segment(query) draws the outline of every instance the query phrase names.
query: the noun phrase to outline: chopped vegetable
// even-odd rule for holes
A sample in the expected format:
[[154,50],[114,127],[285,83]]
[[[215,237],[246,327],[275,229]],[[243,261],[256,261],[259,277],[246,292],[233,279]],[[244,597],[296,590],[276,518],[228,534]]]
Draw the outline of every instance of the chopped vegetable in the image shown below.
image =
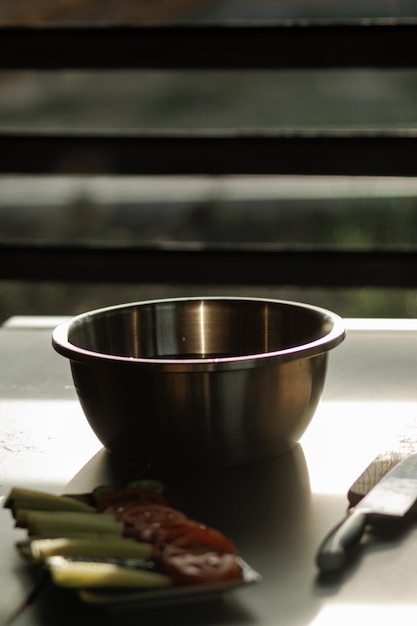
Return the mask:
[[96,505],[98,512],[115,513],[123,509],[125,506],[133,503],[138,504],[157,504],[166,505],[167,503],[166,498],[161,494],[139,487],[130,487],[130,488],[107,490],[100,492],[95,496]]
[[152,549],[150,544],[137,542],[133,540],[128,540],[121,537],[99,538],[70,538],[62,537],[60,538],[38,539],[23,542],[18,546],[21,552],[36,562],[42,562],[49,557],[58,555],[67,557],[112,558],[118,559],[123,558],[150,559]]
[[94,512],[95,508],[79,499],[51,494],[40,491],[25,489],[18,487],[14,487],[11,491],[3,506],[12,510],[13,514],[20,509],[30,510],[67,511],[75,511]]
[[168,576],[156,572],[152,572],[144,570],[139,570],[109,563],[103,563],[79,561],[72,561],[60,556],[55,556],[48,559],[47,564],[53,580],[57,585],[79,589],[90,588],[116,587],[122,588],[166,587],[172,584],[172,580]]
[[110,516],[95,513],[48,511],[20,511],[17,516],[16,523],[21,526],[27,528],[29,535],[35,535],[39,537],[46,537],[51,536],[56,537],[59,532],[61,537],[65,537],[67,533],[81,533],[83,532],[103,534],[109,534],[121,536],[123,532],[123,524],[119,522]]
[[236,549],[232,542],[221,533],[214,529],[192,520],[188,520],[177,526],[163,529],[158,539],[158,550],[163,551],[168,545],[173,546],[178,549],[189,550],[199,549],[203,547],[222,553],[227,553],[236,554]]
[[[163,483],[159,480],[143,479],[139,479],[129,483],[122,491],[126,491],[126,489],[139,489],[142,493],[147,491],[146,495],[151,498],[158,494],[162,496],[164,489]],[[114,495],[116,491],[120,491],[113,486],[106,485],[102,485],[93,489],[91,495],[94,502],[97,502],[102,495],[112,492]],[[148,492],[151,492],[150,496]]]
[[132,537],[139,541],[143,541],[156,543],[160,532],[165,529],[172,528],[184,523],[187,519],[185,515],[179,511],[167,506],[156,504],[130,504],[115,513],[115,518],[124,524],[124,535],[127,537]]
[[162,482],[158,480],[146,479],[140,479],[135,481],[131,482],[127,485],[127,488],[140,488],[151,491],[155,493],[162,494],[164,490],[164,486]]
[[203,546],[187,550],[174,548],[170,546],[160,554],[160,564],[164,572],[172,577],[178,584],[191,584],[206,583],[237,579],[241,577],[242,573],[240,564],[235,554],[231,553],[217,551]]
[[159,533],[155,554],[155,558],[165,572],[172,576],[179,583],[191,584],[234,579],[241,577],[241,569],[236,550],[232,542],[218,531],[192,520],[186,520],[183,524],[164,529]]
[[[242,579],[242,567],[234,544],[220,532],[189,518],[182,512],[171,507],[162,492],[162,484],[157,481],[138,481],[125,488],[100,487],[81,499],[76,496],[58,496],[17,488],[13,488],[4,505],[12,510],[16,525],[27,529],[28,540],[17,544],[21,553],[35,563],[43,564],[50,570],[53,581],[58,585],[80,589],[96,587],[141,587],[166,586],[171,584],[188,585]],[[88,505],[88,501],[95,503],[95,507]]]

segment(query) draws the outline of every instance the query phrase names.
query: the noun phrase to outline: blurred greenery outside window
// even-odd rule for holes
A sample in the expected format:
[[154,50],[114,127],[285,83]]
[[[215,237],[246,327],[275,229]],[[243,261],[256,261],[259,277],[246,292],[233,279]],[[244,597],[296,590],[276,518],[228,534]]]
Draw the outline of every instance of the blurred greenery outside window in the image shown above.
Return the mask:
[[[0,237],[2,241],[81,242],[97,241],[130,245],[149,241],[258,242],[291,245],[301,244],[361,249],[374,246],[415,246],[417,229],[417,179],[258,177],[184,178],[118,177],[0,176]],[[145,129],[376,129],[417,127],[417,71],[299,71],[229,72],[33,72],[0,73],[0,127],[26,129],[140,130]],[[185,285],[109,285],[16,284],[4,281],[0,297],[0,321],[13,314],[70,314],[98,306],[136,299],[182,295],[241,294],[301,299],[331,308],[350,317],[416,317],[417,297],[413,290],[369,289],[345,290],[302,289],[249,285],[245,288],[205,287],[203,294],[198,287]]]

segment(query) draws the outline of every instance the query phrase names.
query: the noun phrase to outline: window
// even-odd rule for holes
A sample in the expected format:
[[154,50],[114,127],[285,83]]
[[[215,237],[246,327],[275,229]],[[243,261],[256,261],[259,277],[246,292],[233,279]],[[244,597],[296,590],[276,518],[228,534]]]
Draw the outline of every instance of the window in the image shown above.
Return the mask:
[[[125,174],[95,142],[102,135],[113,140],[139,136],[144,142],[153,138],[242,137],[247,150],[239,155],[239,164],[251,168],[257,156],[244,141],[271,134],[281,141],[327,137],[342,141],[351,135],[389,137],[392,130],[401,141],[417,126],[417,62],[410,58],[394,67],[302,67],[237,68],[69,68],[37,69],[3,67],[0,76],[0,141],[7,147],[15,137],[31,139],[17,158],[34,163],[51,160],[51,171],[13,171],[13,157],[4,148],[0,181],[0,243],[6,259],[21,259],[3,264],[0,318],[19,313],[71,313],[127,300],[170,295],[240,293],[299,299],[327,306],[346,316],[415,316],[417,307],[413,271],[417,214],[417,179],[400,163],[394,176],[372,175],[307,175],[303,172],[212,173],[195,175],[143,172]],[[296,24],[352,24],[360,18],[413,18],[413,2],[246,1],[153,3],[101,2],[45,3],[32,4],[5,2],[0,12],[0,23],[8,27],[34,25],[39,19],[50,28],[103,22],[173,27],[185,24],[195,44],[200,26],[235,24],[264,27],[283,23],[288,30]],[[292,254],[330,251],[337,253],[382,252],[381,279],[361,283],[361,259],[351,265],[348,257],[342,275],[322,279],[308,262],[296,274],[291,267]],[[227,283],[217,261],[210,272],[211,254],[205,255],[193,274],[183,269],[190,252],[238,250],[249,246],[258,251],[259,273],[246,284],[243,275]],[[86,135],[92,140],[80,151],[59,152],[63,160],[50,159],[56,152],[50,148],[57,136],[66,140]],[[110,268],[114,250],[126,251],[127,259],[138,250],[145,251],[140,272],[126,264],[122,273]],[[174,253],[183,247],[186,254],[177,274],[170,263],[153,266],[153,250]],[[401,255],[396,271],[405,279],[398,282],[385,273],[387,251]],[[37,276],[36,254],[69,249],[75,259],[44,256]],[[282,251],[282,277],[270,268],[268,255],[274,250]],[[97,275],[83,263],[83,252],[98,249]],[[390,152],[381,155],[373,148],[371,153],[390,165]],[[316,266],[326,272],[326,257]],[[286,165],[282,145],[278,161]],[[354,162],[354,152],[347,152],[346,161]],[[401,274],[402,254],[408,254]],[[145,147],[140,162],[147,163]],[[299,154],[309,166],[305,151]],[[78,172],[86,161],[86,173]],[[106,283],[106,261],[110,272]],[[310,155],[313,166],[316,153]]]

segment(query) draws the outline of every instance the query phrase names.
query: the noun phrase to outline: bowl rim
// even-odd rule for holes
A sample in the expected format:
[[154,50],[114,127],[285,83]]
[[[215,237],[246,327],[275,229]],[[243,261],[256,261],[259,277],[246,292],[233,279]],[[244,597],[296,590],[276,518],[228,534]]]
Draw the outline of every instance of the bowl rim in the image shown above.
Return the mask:
[[[55,351],[74,362],[83,363],[92,363],[104,365],[114,365],[118,363],[133,364],[173,371],[209,369],[219,370],[258,366],[262,363],[272,360],[283,362],[303,358],[309,358],[329,351],[341,343],[346,335],[346,326],[342,317],[335,313],[325,308],[310,304],[291,300],[256,297],[212,296],[191,296],[144,300],[108,306],[95,309],[76,315],[62,322],[52,330],[52,345]],[[72,327],[93,316],[116,312],[122,310],[152,305],[193,302],[198,301],[251,302],[293,307],[313,312],[323,317],[329,327],[329,331],[321,336],[307,343],[275,351],[265,352],[223,357],[179,358],[138,357],[113,355],[89,350],[76,345],[69,340],[69,335]]]

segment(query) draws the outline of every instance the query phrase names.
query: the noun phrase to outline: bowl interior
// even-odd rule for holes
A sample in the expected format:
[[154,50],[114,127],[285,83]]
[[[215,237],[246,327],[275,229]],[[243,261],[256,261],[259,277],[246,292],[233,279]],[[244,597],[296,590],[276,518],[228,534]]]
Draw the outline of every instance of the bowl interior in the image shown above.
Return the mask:
[[69,327],[68,340],[74,346],[88,351],[128,358],[161,359],[185,359],[235,357],[268,353],[284,350],[319,340],[329,334],[334,324],[330,314],[316,308],[278,301],[270,301],[238,299],[212,299],[208,298],[140,303],[106,309],[82,315]]

